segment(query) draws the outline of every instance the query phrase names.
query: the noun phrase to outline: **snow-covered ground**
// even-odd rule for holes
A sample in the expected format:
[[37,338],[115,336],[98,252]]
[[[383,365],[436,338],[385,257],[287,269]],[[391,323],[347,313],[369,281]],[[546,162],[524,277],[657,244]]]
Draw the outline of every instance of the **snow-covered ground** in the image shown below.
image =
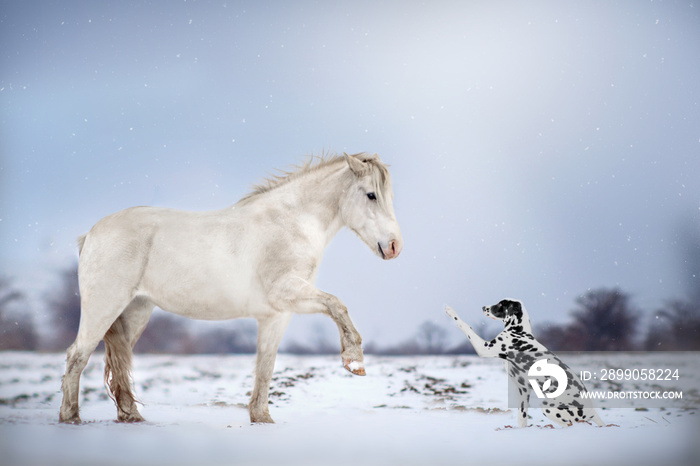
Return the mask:
[[279,355],[272,385],[271,410],[276,425],[250,425],[246,406],[252,385],[253,356],[198,356],[136,355],[134,375],[137,395],[143,403],[141,411],[148,422],[141,424],[121,424],[114,422],[117,413],[102,384],[102,355],[94,355],[82,378],[81,414],[83,426],[57,424],[64,354],[0,353],[0,465],[245,465],[249,464],[332,465],[421,465],[481,464],[650,465],[700,464],[700,423],[698,353],[602,355],[567,362],[609,367],[657,364],[680,367],[685,400],[692,408],[605,408],[599,412],[606,423],[616,425],[601,428],[586,424],[551,429],[539,409],[530,409],[532,427],[521,429],[507,428],[516,423],[514,411],[508,408],[506,377],[502,362],[469,356],[411,357],[366,357],[367,377],[352,376],[341,367],[339,357],[318,357]]

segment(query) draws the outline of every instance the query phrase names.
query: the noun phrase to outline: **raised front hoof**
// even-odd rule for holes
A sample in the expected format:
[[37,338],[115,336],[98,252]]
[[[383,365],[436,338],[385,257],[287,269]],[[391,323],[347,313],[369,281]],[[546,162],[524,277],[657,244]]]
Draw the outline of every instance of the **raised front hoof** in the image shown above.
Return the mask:
[[117,421],[119,423],[134,423],[145,422],[145,419],[137,412],[135,413],[119,413]]
[[366,375],[365,369],[363,363],[359,361],[351,361],[343,359],[343,364],[344,368],[350,372],[355,375],[362,376]]

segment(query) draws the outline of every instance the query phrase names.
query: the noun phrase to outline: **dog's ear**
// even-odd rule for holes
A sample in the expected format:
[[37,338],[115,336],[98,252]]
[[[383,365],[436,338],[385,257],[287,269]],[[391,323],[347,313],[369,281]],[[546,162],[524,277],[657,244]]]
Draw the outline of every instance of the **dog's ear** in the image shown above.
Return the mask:
[[518,301],[509,301],[508,303],[507,310],[507,314],[510,315],[515,315],[519,316],[522,315],[522,306],[520,302]]

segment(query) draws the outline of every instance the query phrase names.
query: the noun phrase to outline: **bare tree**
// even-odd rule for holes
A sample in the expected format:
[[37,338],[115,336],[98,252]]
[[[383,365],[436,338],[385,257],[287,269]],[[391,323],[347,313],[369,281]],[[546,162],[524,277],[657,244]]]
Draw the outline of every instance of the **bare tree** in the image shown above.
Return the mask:
[[536,327],[536,338],[551,351],[572,351],[581,350],[585,345],[587,337],[584,333],[579,331],[573,324],[544,324]]
[[686,280],[687,295],[692,302],[696,302],[700,301],[700,218],[695,217],[687,219],[680,229],[679,237],[680,237],[679,243],[681,251],[682,263],[682,273]]
[[679,243],[682,260],[681,265],[681,271],[686,280],[687,300],[674,300],[667,302],[665,306],[654,314],[643,347],[648,350],[665,350],[676,351],[691,350],[695,351],[700,350],[700,233],[698,218],[689,218],[681,225],[679,236]]
[[19,291],[12,288],[11,281],[4,277],[0,276],[0,312],[2,312],[8,308],[11,303],[19,301],[24,299],[23,294]]
[[622,351],[635,349],[635,341],[639,312],[631,308],[629,296],[618,289],[602,289],[590,291],[577,299],[578,309],[574,310],[572,314],[574,319],[573,330],[584,337],[580,350],[589,351]]
[[419,328],[416,337],[418,344],[425,354],[439,354],[443,353],[446,345],[446,338],[447,332],[445,328],[436,324],[431,321],[424,321]]
[[32,350],[36,349],[37,341],[37,336],[33,322],[25,312],[12,308],[23,304],[26,306],[26,301],[24,295],[19,291],[13,288],[9,279],[0,276],[0,350]]
[[387,347],[379,350],[376,354],[391,355],[414,355],[425,354],[424,349],[419,347],[419,345],[414,337],[405,341],[394,346]]
[[552,324],[537,327],[537,338],[552,351],[626,351],[636,349],[637,327],[639,312],[631,307],[629,296],[618,289],[594,289],[576,299],[577,308],[572,311],[573,323],[558,325]]
[[376,354],[397,355],[414,355],[441,354],[445,354],[447,330],[431,321],[426,321],[421,324],[413,337],[395,346],[387,348],[383,350],[376,350]]
[[695,301],[672,301],[656,313],[656,318],[652,323],[644,345],[646,350],[691,351],[700,351],[700,305]]

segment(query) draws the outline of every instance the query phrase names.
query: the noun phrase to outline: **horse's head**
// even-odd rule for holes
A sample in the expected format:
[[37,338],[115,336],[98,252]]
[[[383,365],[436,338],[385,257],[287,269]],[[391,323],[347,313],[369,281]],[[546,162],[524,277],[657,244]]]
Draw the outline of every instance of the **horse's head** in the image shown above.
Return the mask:
[[372,155],[365,154],[349,155],[345,154],[350,173],[350,188],[345,190],[340,202],[341,215],[346,226],[356,233],[377,255],[384,259],[394,259],[400,254],[402,247],[402,239],[400,229],[393,208],[393,195],[390,176],[387,168],[376,154]]

